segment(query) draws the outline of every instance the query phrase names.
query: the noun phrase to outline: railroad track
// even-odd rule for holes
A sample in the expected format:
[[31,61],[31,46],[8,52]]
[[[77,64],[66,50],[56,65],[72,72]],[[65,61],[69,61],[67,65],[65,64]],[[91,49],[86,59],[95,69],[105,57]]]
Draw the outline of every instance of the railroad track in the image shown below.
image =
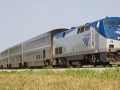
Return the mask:
[[[21,72],[19,71],[27,71],[25,70],[29,71],[33,70],[31,71],[37,71],[48,70],[59,71],[72,70],[86,70],[84,69],[88,70],[92,70],[101,71],[108,69],[115,69],[117,67],[95,67],[97,68],[89,67],[85,67],[81,68],[62,68],[48,69],[0,69],[0,73],[2,71],[12,72],[13,71]],[[119,66],[118,68],[120,68]]]

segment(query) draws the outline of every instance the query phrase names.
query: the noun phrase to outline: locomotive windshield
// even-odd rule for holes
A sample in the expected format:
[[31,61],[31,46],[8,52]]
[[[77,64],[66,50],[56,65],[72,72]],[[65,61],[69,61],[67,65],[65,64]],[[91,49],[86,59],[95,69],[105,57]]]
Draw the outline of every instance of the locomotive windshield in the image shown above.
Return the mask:
[[116,26],[116,23],[113,21],[105,21],[104,24],[106,26]]
[[111,38],[115,40],[120,40],[120,39],[117,38],[120,36],[120,20],[118,19],[114,19],[112,18],[108,20],[104,20],[103,25],[104,23],[104,28],[106,36],[106,37],[111,39]]

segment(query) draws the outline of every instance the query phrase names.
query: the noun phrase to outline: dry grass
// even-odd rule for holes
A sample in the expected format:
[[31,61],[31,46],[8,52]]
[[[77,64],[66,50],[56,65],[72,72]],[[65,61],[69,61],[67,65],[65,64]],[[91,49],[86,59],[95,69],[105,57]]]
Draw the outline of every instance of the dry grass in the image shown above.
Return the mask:
[[68,70],[63,72],[57,71],[55,72],[51,70],[40,71],[38,72],[31,71],[15,72],[0,72],[0,90],[120,90],[120,69],[116,68],[115,70],[106,70],[102,72],[99,72],[91,70],[76,70],[78,71]]

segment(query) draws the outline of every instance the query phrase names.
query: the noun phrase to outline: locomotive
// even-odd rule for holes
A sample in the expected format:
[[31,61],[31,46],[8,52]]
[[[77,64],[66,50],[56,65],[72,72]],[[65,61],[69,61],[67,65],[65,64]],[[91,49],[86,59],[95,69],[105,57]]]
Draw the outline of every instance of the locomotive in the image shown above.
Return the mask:
[[92,64],[95,68],[98,65],[104,65],[102,66],[108,65],[110,66],[115,65],[120,65],[120,18],[118,17],[107,17],[103,19],[102,19],[76,27],[73,27],[70,29],[63,28],[52,30],[48,32],[33,38],[25,41],[19,44],[9,48],[5,50],[0,53],[0,68],[28,68],[32,67],[51,66],[49,65],[63,67],[70,66],[77,67],[75,66],[82,67],[82,65],[88,65]]
[[119,65],[120,65],[120,18],[116,17],[106,17],[106,18],[89,23],[87,23],[84,25],[77,27],[75,27],[66,31],[54,35],[53,42],[53,58],[54,58],[56,62],[61,62],[66,63],[72,66],[76,66],[82,67],[82,65],[87,64],[91,64],[95,67],[100,64],[104,65],[102,66],[108,65],[110,66],[114,64]]

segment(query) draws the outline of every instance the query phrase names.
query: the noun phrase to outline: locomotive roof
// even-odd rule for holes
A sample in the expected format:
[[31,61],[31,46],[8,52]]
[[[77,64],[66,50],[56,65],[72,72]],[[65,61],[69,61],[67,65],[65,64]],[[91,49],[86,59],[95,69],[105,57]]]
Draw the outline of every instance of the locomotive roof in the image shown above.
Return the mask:
[[[110,20],[114,20],[119,18],[120,19],[119,17],[107,17],[96,21],[90,22],[92,23],[87,23],[83,25],[76,27],[74,27],[65,31],[59,33],[54,35],[54,36],[56,39],[61,38],[63,37],[63,33],[65,33],[68,37],[67,33],[68,35],[71,31],[72,32],[77,29],[84,26],[87,26],[99,21]],[[76,34],[76,33],[75,32],[75,34]]]

